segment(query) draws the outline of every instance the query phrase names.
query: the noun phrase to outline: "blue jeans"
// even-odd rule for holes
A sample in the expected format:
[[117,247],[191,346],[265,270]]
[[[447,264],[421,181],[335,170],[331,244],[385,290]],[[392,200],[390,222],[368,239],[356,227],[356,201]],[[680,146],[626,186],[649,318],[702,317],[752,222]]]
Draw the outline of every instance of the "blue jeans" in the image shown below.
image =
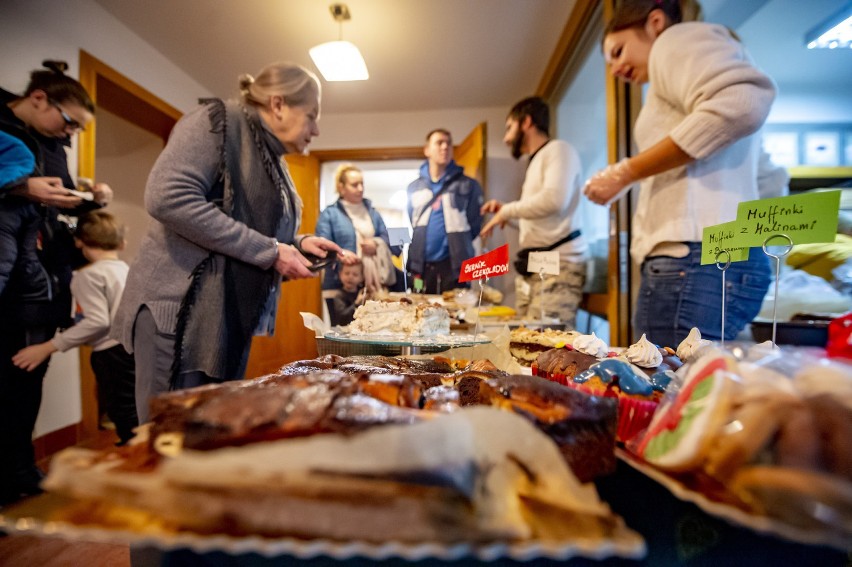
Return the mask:
[[[661,346],[676,348],[694,326],[699,329],[703,338],[717,340],[721,339],[722,311],[722,271],[714,264],[702,266],[700,262],[701,243],[688,243],[690,254],[683,258],[656,256],[646,258],[641,267],[641,281],[634,322],[634,326],[637,336],[646,333],[648,340]],[[726,284],[725,311],[725,340],[733,339],[758,313],[771,280],[768,258],[758,249],[753,249],[749,261],[731,263],[725,274]]]

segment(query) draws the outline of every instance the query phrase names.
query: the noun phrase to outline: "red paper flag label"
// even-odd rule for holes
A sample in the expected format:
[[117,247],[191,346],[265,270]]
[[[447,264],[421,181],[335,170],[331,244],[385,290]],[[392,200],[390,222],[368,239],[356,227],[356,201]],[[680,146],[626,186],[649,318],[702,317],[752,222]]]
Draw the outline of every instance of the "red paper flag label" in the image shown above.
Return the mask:
[[464,282],[505,275],[509,270],[509,259],[508,246],[507,244],[485,254],[466,260],[462,265],[459,278],[459,282]]

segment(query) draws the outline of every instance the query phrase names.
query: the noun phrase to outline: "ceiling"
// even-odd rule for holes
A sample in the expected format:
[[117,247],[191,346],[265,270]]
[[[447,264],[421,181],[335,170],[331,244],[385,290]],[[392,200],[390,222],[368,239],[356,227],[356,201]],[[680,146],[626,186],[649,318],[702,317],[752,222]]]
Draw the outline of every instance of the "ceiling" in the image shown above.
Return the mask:
[[[368,81],[323,84],[323,113],[427,110],[449,108],[506,106],[535,90],[571,12],[575,0],[345,0],[353,17],[342,25],[342,38],[359,46],[371,74]],[[333,0],[96,0],[101,6],[218,97],[234,96],[239,74],[256,73],[266,64],[282,60],[294,61],[316,71],[307,51],[312,46],[339,38],[341,28],[328,11]]]
[[[311,46],[341,37],[359,46],[370,70],[369,81],[323,84],[323,113],[342,113],[431,110],[444,108],[505,107],[536,90],[574,5],[574,0],[346,0],[353,18],[339,26],[328,11],[332,0],[95,0],[100,5],[218,97],[234,96],[238,76],[246,72],[255,73],[267,63],[287,59],[315,69],[307,53]],[[844,4],[838,0],[704,0],[705,18],[737,29],[759,66],[783,86],[789,84],[817,85],[824,88],[849,88],[852,84],[852,51],[804,50],[804,34]]]

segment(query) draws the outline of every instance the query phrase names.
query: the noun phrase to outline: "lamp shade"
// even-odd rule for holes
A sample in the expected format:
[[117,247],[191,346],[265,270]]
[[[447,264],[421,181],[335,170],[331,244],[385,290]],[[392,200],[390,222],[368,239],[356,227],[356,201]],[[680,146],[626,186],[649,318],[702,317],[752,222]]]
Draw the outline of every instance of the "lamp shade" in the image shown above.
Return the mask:
[[315,46],[308,51],[310,55],[320,72],[327,81],[346,81],[367,80],[369,76],[365,61],[357,47],[349,41],[332,41]]

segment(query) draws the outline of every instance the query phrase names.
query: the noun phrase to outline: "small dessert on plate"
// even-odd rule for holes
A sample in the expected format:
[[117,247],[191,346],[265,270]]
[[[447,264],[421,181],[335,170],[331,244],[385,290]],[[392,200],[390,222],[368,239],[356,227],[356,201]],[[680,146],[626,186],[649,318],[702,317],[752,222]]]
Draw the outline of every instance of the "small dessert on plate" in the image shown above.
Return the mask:
[[435,304],[416,303],[404,298],[398,301],[388,300],[376,301],[371,299],[355,310],[353,322],[346,328],[352,335],[401,335],[411,337],[422,337],[440,335],[448,335],[450,331],[450,319],[448,311],[442,306]]
[[571,345],[567,344],[560,348],[554,348],[539,354],[532,366],[532,374],[566,385],[571,385],[570,383],[576,375],[586,370],[593,364],[607,357],[616,355],[608,349],[605,342],[592,333],[591,335],[578,335]]
[[510,334],[510,351],[513,357],[521,364],[525,366],[530,366],[542,352],[555,348],[572,345],[574,340],[581,335],[575,331],[561,331],[552,329],[534,330],[522,326],[512,330]]

